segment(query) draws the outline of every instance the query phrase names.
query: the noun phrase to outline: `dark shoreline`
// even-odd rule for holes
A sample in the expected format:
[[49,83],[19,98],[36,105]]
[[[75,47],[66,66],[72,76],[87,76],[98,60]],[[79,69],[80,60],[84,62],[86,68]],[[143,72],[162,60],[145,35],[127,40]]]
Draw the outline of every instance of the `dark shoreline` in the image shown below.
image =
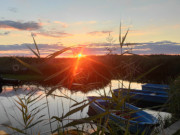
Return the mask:
[[[84,88],[84,86],[88,86],[87,91],[91,87],[102,87],[106,85],[113,79],[121,79],[130,81],[134,81],[144,83],[170,84],[180,73],[180,55],[122,55],[124,56],[118,55],[105,55],[103,56],[87,56],[83,58],[77,59],[79,58],[56,58],[49,61],[47,58],[43,58],[19,57],[18,58],[30,65],[35,67],[42,72],[42,75],[34,72],[25,67],[20,63],[12,57],[0,57],[0,65],[2,65],[0,68],[0,74],[4,77],[16,79],[20,80],[24,83],[40,83],[50,85],[54,85],[60,82],[66,87],[71,89],[79,89],[80,87]],[[13,70],[13,65],[18,65],[18,70]],[[83,86],[74,86],[71,84],[80,84]],[[46,79],[53,75],[55,76],[48,79]],[[95,84],[93,86],[88,84]],[[75,72],[75,67],[77,68]]]

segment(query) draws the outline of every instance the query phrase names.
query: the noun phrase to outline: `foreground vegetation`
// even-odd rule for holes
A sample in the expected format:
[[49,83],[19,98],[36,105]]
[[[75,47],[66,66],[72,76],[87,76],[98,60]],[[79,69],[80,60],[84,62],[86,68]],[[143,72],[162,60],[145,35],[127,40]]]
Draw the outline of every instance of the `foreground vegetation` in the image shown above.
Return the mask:
[[180,112],[179,114],[180,110],[180,76],[178,76],[172,84],[171,86],[171,90],[169,92],[170,97],[169,100],[170,100],[169,103],[169,111],[172,115],[172,120],[175,121],[180,119]]

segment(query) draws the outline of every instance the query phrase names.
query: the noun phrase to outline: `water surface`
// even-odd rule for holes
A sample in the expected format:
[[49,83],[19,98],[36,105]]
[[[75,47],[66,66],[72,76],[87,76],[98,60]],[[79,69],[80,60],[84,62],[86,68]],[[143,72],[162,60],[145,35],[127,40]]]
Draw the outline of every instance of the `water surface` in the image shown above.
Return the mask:
[[[129,85],[129,82],[123,81],[123,85],[121,79],[120,81],[116,80],[112,80],[109,84],[109,85],[102,89],[96,90],[91,91],[86,93],[78,92],[73,92],[65,88],[58,88],[52,93],[58,96],[48,96],[46,99],[45,93],[51,89],[50,87],[45,87],[34,85],[26,86],[28,85],[23,85],[22,87],[14,89],[13,87],[7,86],[9,87],[4,86],[3,91],[0,95],[0,124],[6,124],[15,127],[22,128],[23,122],[22,114],[21,113],[18,109],[16,105],[18,105],[16,101],[20,97],[28,97],[25,95],[31,91],[39,89],[38,90],[34,95],[33,98],[38,97],[40,94],[42,98],[32,106],[30,107],[30,111],[31,110],[36,107],[42,108],[45,107],[44,109],[37,114],[35,118],[37,118],[42,115],[45,115],[44,120],[45,118],[45,120],[29,130],[29,133],[33,133],[38,134],[36,133],[41,132],[41,134],[50,134],[50,129],[49,120],[52,116],[56,116],[61,117],[63,113],[64,114],[73,109],[71,106],[76,103],[73,100],[80,102],[87,99],[87,96],[96,96],[103,95],[105,91],[107,95],[108,94],[109,94],[110,89],[116,89],[122,87],[127,88],[130,86],[133,89],[141,89],[141,83],[132,83]],[[88,113],[88,106],[84,108],[82,112],[78,112],[66,118],[63,122],[64,125],[74,119],[79,119],[88,116],[87,111]],[[156,117],[162,116],[160,117],[165,118],[168,116],[170,116],[170,114],[163,112],[155,111],[147,109],[146,110],[144,110]],[[0,126],[0,130],[3,130],[9,133],[12,133],[12,130],[2,126]],[[51,124],[51,129],[56,129],[58,124],[55,122]],[[87,124],[85,127],[86,130],[90,130],[90,126]],[[68,97],[74,99],[72,100],[68,99],[63,97]],[[60,122],[60,126],[62,126]]]

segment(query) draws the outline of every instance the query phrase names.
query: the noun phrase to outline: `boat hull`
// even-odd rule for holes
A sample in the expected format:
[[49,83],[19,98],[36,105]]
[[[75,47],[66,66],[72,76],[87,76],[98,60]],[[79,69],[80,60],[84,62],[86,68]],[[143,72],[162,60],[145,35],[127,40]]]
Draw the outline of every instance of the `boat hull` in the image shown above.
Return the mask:
[[157,91],[140,90],[135,90],[121,89],[117,89],[113,91],[115,92],[113,93],[117,96],[118,96],[118,92],[121,92],[123,96],[125,96],[129,95],[131,99],[133,99],[139,101],[143,101],[155,103],[159,104],[163,104],[167,102],[168,100],[168,94],[160,91],[159,92]]
[[[149,135],[157,123],[158,122],[156,118],[149,114],[130,104],[126,103],[125,102],[127,108],[131,109],[137,113],[132,115],[136,115],[141,116],[135,120],[127,119],[123,117],[115,115],[116,114],[111,113],[106,117],[110,117],[108,118],[121,126],[125,128],[128,126],[131,133],[136,133],[140,134],[144,132],[146,134],[144,135]],[[105,111],[105,109],[104,109],[95,102],[92,102],[90,105],[93,110],[98,114],[106,112]],[[97,97],[88,97],[88,100],[91,101]]]
[[156,84],[152,84],[149,83],[142,85],[142,90],[150,90],[157,91],[168,92],[170,88],[168,85]]

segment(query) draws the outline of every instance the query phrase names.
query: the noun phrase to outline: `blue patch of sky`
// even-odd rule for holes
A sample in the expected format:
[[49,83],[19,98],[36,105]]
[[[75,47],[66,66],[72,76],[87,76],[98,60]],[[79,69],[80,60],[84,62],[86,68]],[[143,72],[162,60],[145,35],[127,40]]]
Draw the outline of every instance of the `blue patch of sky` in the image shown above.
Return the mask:
[[[41,19],[54,21],[57,20],[61,20],[66,22],[89,21],[94,20],[101,21],[112,20],[116,21],[129,19],[132,20],[133,24],[138,25],[136,22],[140,25],[144,25],[150,23],[169,23],[173,21],[178,21],[180,20],[177,16],[180,11],[179,8],[179,4],[178,0],[150,0],[152,1],[144,0],[125,0],[127,1],[121,0],[45,0],[47,1],[41,0],[8,0],[2,4],[4,5],[1,10],[1,15],[7,19],[22,20],[34,20]],[[10,7],[14,7],[18,9],[18,12],[16,16],[9,12],[8,14],[7,9]]]

